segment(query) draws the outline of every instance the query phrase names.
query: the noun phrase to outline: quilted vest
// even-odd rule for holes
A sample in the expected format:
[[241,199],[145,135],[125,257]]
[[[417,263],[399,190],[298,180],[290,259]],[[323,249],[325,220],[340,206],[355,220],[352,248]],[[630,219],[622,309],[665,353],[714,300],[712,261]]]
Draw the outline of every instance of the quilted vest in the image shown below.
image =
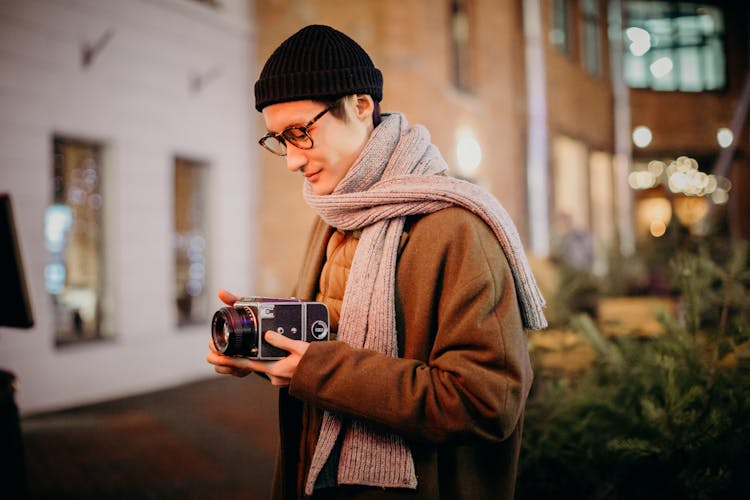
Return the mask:
[[337,332],[341,309],[349,273],[359,239],[362,231],[346,232],[336,230],[331,236],[328,242],[326,252],[326,260],[320,275],[319,290],[316,300],[325,303],[329,309],[331,332]]

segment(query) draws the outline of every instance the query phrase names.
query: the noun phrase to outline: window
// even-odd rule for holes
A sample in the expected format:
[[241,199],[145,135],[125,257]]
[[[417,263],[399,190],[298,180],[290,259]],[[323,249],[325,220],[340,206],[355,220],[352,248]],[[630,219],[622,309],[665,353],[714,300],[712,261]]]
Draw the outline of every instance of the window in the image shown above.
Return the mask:
[[451,5],[451,43],[453,63],[452,69],[454,86],[460,90],[469,92],[472,90],[471,71],[470,45],[471,25],[467,4],[469,0],[452,0]]
[[53,141],[52,184],[53,199],[45,214],[44,230],[48,259],[44,274],[46,287],[52,298],[54,308],[55,340],[58,345],[87,340],[102,338],[103,282],[104,273],[103,260],[103,224],[102,211],[104,203],[101,188],[101,170],[102,148],[101,144],[55,137]]
[[590,196],[588,157],[589,153],[586,145],[582,142],[566,136],[558,135],[553,139],[554,183],[554,214],[567,214],[577,228],[590,230]]
[[612,161],[612,157],[609,153],[602,151],[592,151],[589,155],[590,186],[589,190],[591,202],[591,228],[594,239],[595,251],[594,271],[602,276],[607,270],[607,256],[616,237],[615,224],[616,215],[614,202],[615,198]]
[[654,90],[695,92],[720,89],[726,85],[724,42],[724,26],[722,13],[717,7],[693,3],[631,1],[626,4],[627,27],[625,33],[626,50],[624,71],[626,82],[633,88],[649,88]]
[[175,300],[178,326],[207,322],[209,310],[209,299],[206,287],[207,265],[206,253],[207,249],[207,218],[206,213],[207,167],[204,163],[177,157],[174,164],[174,239],[175,291]]
[[585,70],[592,76],[600,76],[602,72],[602,49],[601,26],[602,24],[599,0],[582,0],[582,7],[581,30],[583,37],[583,55],[582,57]]
[[550,41],[557,49],[566,54],[570,54],[572,45],[572,33],[570,11],[570,0],[552,0],[552,28],[549,34]]

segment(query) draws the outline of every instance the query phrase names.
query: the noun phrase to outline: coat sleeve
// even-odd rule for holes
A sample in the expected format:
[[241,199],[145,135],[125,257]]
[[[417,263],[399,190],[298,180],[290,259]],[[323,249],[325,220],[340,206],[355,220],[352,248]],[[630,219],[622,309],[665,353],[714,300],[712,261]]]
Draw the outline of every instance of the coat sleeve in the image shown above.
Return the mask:
[[352,348],[341,342],[314,343],[302,358],[289,389],[292,396],[333,412],[364,420],[410,439],[439,443],[450,442],[503,441],[519,426],[532,377],[526,341],[512,278],[505,255],[488,227],[470,212],[456,207],[423,217],[411,229],[400,258],[397,272],[396,309],[400,358],[390,358],[377,352]]

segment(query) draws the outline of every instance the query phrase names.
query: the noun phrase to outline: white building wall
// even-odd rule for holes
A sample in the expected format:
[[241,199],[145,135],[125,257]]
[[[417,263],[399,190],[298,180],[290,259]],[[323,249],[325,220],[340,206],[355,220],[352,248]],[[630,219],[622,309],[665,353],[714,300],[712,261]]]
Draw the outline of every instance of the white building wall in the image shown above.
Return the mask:
[[[257,176],[251,91],[252,37],[248,0],[223,0],[216,10],[188,0],[0,0],[0,191],[11,192],[36,324],[32,330],[0,329],[0,368],[14,372],[20,381],[16,400],[23,414],[67,407],[163,387],[214,374],[204,360],[209,336],[208,325],[177,329],[173,294],[173,160],[177,154],[209,163],[209,288],[248,292],[254,280],[255,182]],[[106,144],[103,172],[106,275],[115,339],[55,347],[51,297],[46,291],[43,273],[47,258],[44,240],[44,213],[51,201],[52,139],[54,134]],[[114,34],[88,67],[82,65],[82,47],[95,41],[109,30]],[[198,91],[190,86],[191,77],[205,75],[205,83]]]

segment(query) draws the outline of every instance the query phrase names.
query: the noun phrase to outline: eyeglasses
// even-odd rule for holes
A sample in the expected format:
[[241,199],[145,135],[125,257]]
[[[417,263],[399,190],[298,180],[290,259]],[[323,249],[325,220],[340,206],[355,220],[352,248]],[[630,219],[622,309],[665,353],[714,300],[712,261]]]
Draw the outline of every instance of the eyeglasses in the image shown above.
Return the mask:
[[281,156],[286,156],[287,152],[287,142],[300,149],[308,150],[314,147],[314,143],[308,129],[336,105],[334,103],[323,110],[303,126],[292,126],[285,129],[280,133],[269,132],[259,140],[259,144],[272,153]]

